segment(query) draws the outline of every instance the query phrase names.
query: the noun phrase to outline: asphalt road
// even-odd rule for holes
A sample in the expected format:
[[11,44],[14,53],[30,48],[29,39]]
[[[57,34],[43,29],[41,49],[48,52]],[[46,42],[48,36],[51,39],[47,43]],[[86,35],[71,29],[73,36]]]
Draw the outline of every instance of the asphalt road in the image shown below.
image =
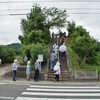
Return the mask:
[[10,83],[0,83],[0,100],[15,100],[16,98],[16,97],[20,96],[22,92],[26,90],[26,88],[28,88],[30,84],[20,84],[22,83],[16,84],[12,82],[13,83],[8,84]]
[[16,82],[11,80],[12,79],[1,79],[0,82],[0,100],[100,100],[100,83],[98,82],[90,82],[92,83],[88,82],[58,82],[60,83],[46,81],[34,82],[33,80],[29,81],[27,81],[24,79],[18,79]]
[[[60,82],[58,83],[46,81],[34,82],[33,80],[29,81],[28,81],[25,79],[19,79],[16,81],[12,81],[12,79],[10,78],[6,79],[2,77],[0,77],[0,100],[100,100],[100,82],[96,81],[98,82]],[[0,76],[1,76],[7,72],[9,70],[11,70],[10,67],[11,69],[10,64],[8,69],[8,65],[7,67],[0,68],[0,74],[1,72]],[[51,86],[54,86],[52,89]],[[85,88],[82,86],[86,86]],[[75,88],[73,87],[74,85],[75,87]],[[85,98],[87,99],[84,99]]]

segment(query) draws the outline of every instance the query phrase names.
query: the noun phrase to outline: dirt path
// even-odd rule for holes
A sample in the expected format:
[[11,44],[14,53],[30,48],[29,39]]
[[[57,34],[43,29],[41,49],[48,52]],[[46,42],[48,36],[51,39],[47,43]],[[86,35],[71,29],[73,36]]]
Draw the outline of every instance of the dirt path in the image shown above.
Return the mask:
[[0,76],[1,76],[10,71],[11,71],[11,68],[12,64],[1,64],[0,67]]

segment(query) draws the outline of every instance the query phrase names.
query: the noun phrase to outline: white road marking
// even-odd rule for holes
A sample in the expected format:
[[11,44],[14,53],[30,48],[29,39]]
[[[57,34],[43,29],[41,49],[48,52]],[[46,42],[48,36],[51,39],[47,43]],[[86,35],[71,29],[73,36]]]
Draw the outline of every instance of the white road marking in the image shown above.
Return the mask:
[[14,100],[100,100],[100,99],[85,99],[83,98],[79,99],[81,98],[77,99],[79,98],[75,99],[71,99],[67,98],[69,99],[65,98],[66,99],[58,98],[39,98],[31,97],[33,98],[29,97],[18,97]]
[[81,88],[83,89],[84,88],[89,88],[87,89],[91,88],[95,89],[100,88],[100,87],[96,86],[42,86],[34,85],[29,86],[32,88],[51,88],[55,89],[56,88],[60,89],[73,88],[73,89],[76,88],[74,89],[78,88],[82,89]]
[[36,93],[38,92],[23,92],[22,95],[30,95],[34,96],[32,95],[43,96],[56,96],[60,97],[65,96],[78,96],[76,97],[85,96],[89,96],[93,97],[96,96],[100,96],[100,93],[49,93],[51,92],[48,93],[44,92],[46,93],[40,92]]
[[[18,97],[14,100],[100,100],[100,98],[97,97],[100,97],[100,87],[96,86],[58,86],[60,85],[55,86],[51,85],[52,86],[46,85],[31,85],[30,87],[26,89],[26,91],[22,93],[22,97]],[[73,99],[76,97],[78,99]],[[53,98],[54,97],[56,98]],[[95,98],[97,99],[94,99]]]
[[94,90],[88,89],[83,89],[85,90],[77,89],[78,90],[74,89],[49,89],[45,88],[47,89],[35,88],[28,88],[25,90],[32,91],[40,91],[47,92],[45,91],[54,92],[76,92],[74,91],[79,92],[100,92],[100,88],[99,90],[97,89],[92,89]]
[[5,85],[7,83],[0,83],[0,85]]
[[13,100],[16,98],[14,97],[8,97],[0,96],[0,100],[1,99]]

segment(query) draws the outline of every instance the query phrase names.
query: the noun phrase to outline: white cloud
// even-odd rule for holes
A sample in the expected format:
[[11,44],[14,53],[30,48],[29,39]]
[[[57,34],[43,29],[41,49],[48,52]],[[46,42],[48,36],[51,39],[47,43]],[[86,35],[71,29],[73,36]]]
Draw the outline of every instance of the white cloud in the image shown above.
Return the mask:
[[18,18],[6,16],[7,17],[3,17],[3,19],[0,19],[0,23],[1,21],[0,25],[1,29],[0,27],[0,44],[7,44],[16,42],[20,42],[18,39],[18,35],[22,34],[20,30],[20,23],[19,25],[20,21]]

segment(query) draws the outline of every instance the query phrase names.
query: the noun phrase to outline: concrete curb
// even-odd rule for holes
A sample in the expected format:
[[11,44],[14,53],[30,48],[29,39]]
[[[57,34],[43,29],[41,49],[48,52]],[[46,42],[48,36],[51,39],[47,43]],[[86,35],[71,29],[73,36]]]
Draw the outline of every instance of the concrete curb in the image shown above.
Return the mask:
[[18,78],[16,81],[12,81],[12,79],[10,78],[0,78],[0,83],[10,84],[14,84],[27,85],[33,85],[31,84],[36,85],[59,85],[66,86],[64,85],[73,86],[73,85],[77,86],[81,85],[84,86],[82,85],[87,86],[98,86],[96,85],[100,86],[100,82],[78,82],[70,81],[64,82],[66,81],[62,82],[64,81],[57,82],[51,81],[43,81],[35,82],[32,78],[30,81],[26,81],[28,80],[22,78]]

